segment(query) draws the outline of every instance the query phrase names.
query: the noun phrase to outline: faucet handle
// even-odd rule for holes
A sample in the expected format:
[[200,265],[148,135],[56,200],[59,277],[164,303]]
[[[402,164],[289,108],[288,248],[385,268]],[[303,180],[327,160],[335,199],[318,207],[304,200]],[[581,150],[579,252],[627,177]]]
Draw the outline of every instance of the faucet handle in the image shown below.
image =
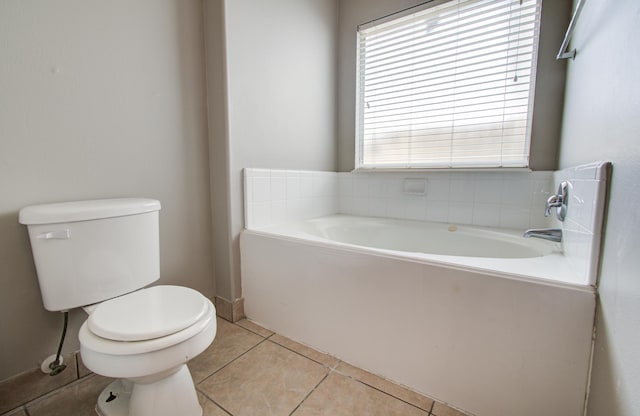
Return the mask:
[[559,221],[564,221],[566,215],[568,199],[568,182],[563,181],[558,188],[557,194],[549,197],[546,203],[545,216],[546,217],[550,216],[551,212],[551,208],[556,208],[556,214]]
[[561,207],[564,201],[563,200],[563,196],[561,195],[553,195],[548,198],[548,199],[546,203],[546,208],[544,216],[547,217],[551,215],[551,208],[554,208]]

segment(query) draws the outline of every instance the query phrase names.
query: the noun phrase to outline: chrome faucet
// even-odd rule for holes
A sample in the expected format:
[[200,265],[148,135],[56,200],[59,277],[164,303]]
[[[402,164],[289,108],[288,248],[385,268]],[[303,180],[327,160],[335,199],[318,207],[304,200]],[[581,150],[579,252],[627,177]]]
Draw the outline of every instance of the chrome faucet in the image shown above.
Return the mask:
[[564,221],[566,215],[568,199],[568,190],[569,186],[568,182],[564,181],[558,187],[557,194],[549,197],[546,203],[545,217],[551,216],[551,208],[556,208],[556,215],[559,221]]
[[546,228],[548,229],[530,229],[526,231],[523,235],[523,237],[528,238],[532,237],[539,238],[555,242],[562,242],[562,229],[552,229]]

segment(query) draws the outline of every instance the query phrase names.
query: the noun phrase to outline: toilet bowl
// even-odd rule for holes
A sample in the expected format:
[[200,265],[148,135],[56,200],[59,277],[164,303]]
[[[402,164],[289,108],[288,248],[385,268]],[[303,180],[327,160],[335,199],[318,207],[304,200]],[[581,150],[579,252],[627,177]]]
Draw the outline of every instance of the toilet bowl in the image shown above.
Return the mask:
[[125,415],[147,416],[184,415],[202,415],[196,392],[186,362],[206,349],[214,339],[216,332],[215,309],[211,301],[192,289],[176,286],[155,286],[115,298],[87,308],[90,315],[80,328],[79,337],[81,348],[80,352],[85,366],[97,374],[118,379],[105,388],[98,400],[96,407],[98,414],[106,416]]

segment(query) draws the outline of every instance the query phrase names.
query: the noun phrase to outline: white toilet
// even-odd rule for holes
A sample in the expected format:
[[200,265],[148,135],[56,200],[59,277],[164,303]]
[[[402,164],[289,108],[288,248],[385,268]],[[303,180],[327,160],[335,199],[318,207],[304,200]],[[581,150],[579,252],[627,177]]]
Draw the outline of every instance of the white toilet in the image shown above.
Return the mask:
[[143,287],[159,279],[159,237],[158,216],[161,204],[158,200],[129,198],[85,201],[29,206],[19,212],[19,222],[27,225],[44,305],[49,311],[64,311],[81,306],[90,315],[79,331],[82,359],[87,368],[98,374],[119,379],[110,384],[99,396],[96,408],[99,415],[161,416],[178,415],[202,415],[192,379],[186,363],[206,349],[214,339],[216,332],[215,309],[211,301],[195,290],[177,286]]

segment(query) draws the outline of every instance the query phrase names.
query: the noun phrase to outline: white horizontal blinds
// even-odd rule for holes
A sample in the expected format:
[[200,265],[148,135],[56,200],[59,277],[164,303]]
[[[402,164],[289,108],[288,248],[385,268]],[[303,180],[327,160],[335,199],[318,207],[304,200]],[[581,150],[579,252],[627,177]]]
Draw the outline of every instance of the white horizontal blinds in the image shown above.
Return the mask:
[[528,167],[530,127],[540,8],[536,0],[454,0],[359,31],[358,167]]

